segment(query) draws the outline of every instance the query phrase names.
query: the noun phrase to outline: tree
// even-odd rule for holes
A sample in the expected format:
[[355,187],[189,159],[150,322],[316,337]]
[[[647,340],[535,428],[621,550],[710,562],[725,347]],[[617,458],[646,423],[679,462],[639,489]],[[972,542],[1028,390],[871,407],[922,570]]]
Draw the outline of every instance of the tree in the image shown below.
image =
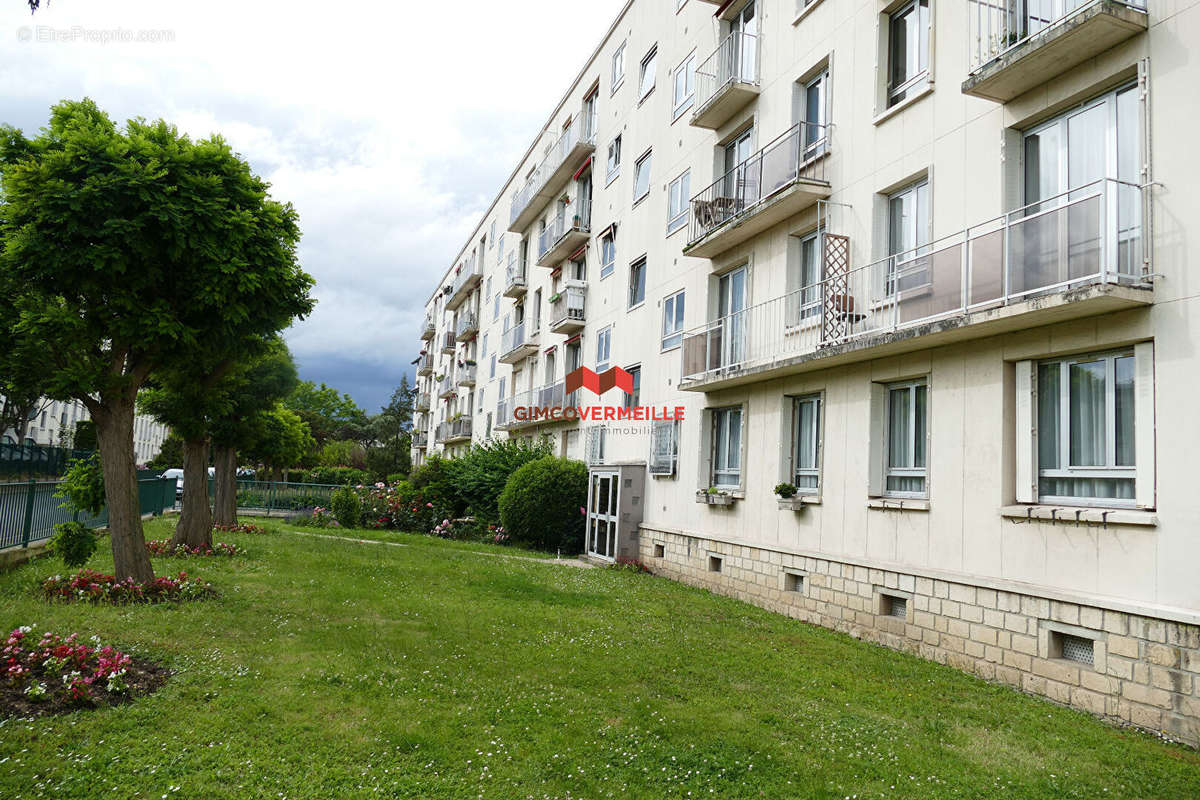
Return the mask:
[[11,305],[0,322],[13,346],[0,353],[0,375],[35,362],[45,370],[49,397],[82,401],[95,424],[104,474],[116,576],[146,581],[154,577],[142,534],[133,451],[133,426],[136,398],[148,379],[170,365],[188,363],[226,342],[274,333],[312,310],[311,278],[298,267],[295,251],[299,233],[295,209],[270,199],[267,187],[219,136],[194,142],[163,121],[129,120],[121,131],[90,99],[54,105],[48,126],[33,140],[8,125],[0,129],[0,290]]
[[389,474],[408,473],[411,469],[410,434],[416,391],[409,385],[407,375],[402,375],[400,384],[394,391],[387,406],[381,408],[381,413],[372,418],[373,442],[366,455],[368,468],[379,478],[386,478]]
[[261,414],[257,421],[257,430],[253,441],[246,449],[250,457],[263,464],[269,474],[276,475],[278,471],[297,465],[316,445],[307,424],[294,412],[280,405]]
[[359,437],[361,427],[366,425],[366,415],[350,396],[322,383],[318,386],[313,381],[301,381],[285,402],[286,407],[299,415],[309,426],[318,446],[332,439],[361,441]]
[[183,439],[173,430],[163,441],[158,455],[151,461],[149,466],[156,470],[163,470],[181,467],[183,460]]

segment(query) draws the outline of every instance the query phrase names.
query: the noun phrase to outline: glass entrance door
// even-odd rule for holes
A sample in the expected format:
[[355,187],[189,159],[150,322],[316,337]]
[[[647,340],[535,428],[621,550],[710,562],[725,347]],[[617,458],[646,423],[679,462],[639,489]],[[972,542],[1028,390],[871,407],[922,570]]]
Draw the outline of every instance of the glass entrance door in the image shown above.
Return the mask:
[[741,363],[745,357],[745,290],[746,268],[741,267],[721,277],[718,284],[718,318],[720,322],[721,352],[721,362],[718,366],[729,366]]
[[613,472],[592,472],[590,478],[587,524],[587,553],[592,556],[610,560],[615,559],[618,516],[619,473]]

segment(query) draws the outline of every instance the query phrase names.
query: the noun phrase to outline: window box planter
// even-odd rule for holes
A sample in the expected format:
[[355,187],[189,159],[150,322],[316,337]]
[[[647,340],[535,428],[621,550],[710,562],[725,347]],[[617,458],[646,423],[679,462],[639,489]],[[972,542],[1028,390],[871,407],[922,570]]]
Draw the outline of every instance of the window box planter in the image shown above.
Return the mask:
[[784,510],[796,512],[802,511],[805,506],[818,502],[814,495],[796,495],[788,498],[777,498],[777,502],[779,510]]
[[735,502],[736,498],[730,493],[726,491],[720,491],[698,490],[696,494],[696,502],[703,504],[721,506],[730,506]]

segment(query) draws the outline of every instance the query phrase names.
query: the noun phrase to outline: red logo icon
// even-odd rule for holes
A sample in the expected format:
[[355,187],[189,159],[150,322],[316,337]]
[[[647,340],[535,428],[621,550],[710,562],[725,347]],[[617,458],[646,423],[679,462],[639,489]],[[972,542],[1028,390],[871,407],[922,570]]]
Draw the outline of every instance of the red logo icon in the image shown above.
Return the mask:
[[622,368],[614,367],[602,373],[598,374],[592,370],[584,367],[575,370],[566,376],[564,390],[568,394],[582,388],[586,388],[598,395],[602,395],[610,389],[615,387],[621,389],[628,394],[633,394],[633,378],[631,374]]

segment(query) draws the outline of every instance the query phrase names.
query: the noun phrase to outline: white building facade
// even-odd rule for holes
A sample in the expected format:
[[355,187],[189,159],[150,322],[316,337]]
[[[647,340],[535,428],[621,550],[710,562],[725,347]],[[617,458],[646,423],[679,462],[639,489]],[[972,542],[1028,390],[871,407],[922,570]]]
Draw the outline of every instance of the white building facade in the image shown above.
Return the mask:
[[[77,422],[90,419],[90,411],[78,400],[58,401],[43,398],[28,423],[23,437],[18,441],[17,431],[11,430],[0,432],[0,440],[5,444],[22,444],[52,447],[71,446]],[[170,434],[170,429],[149,415],[137,414],[134,421],[134,448],[135,460],[138,465],[143,465],[155,458],[161,450],[163,441]]]
[[[551,437],[558,452],[591,464],[587,550],[595,558],[638,557],[656,572],[957,667],[1113,719],[1200,742],[1200,507],[1188,482],[1200,424],[1187,410],[1198,387],[1195,325],[1200,315],[1186,227],[1200,203],[1186,187],[1200,172],[1189,132],[1197,67],[1175,56],[1200,36],[1200,7],[1168,2],[965,0],[743,0],[728,2],[634,0],[625,7],[430,298],[422,338],[413,462],[497,436]],[[683,408],[683,421],[530,419],[529,410],[602,404]],[[577,368],[627,371],[635,391],[565,393],[564,378]]]

